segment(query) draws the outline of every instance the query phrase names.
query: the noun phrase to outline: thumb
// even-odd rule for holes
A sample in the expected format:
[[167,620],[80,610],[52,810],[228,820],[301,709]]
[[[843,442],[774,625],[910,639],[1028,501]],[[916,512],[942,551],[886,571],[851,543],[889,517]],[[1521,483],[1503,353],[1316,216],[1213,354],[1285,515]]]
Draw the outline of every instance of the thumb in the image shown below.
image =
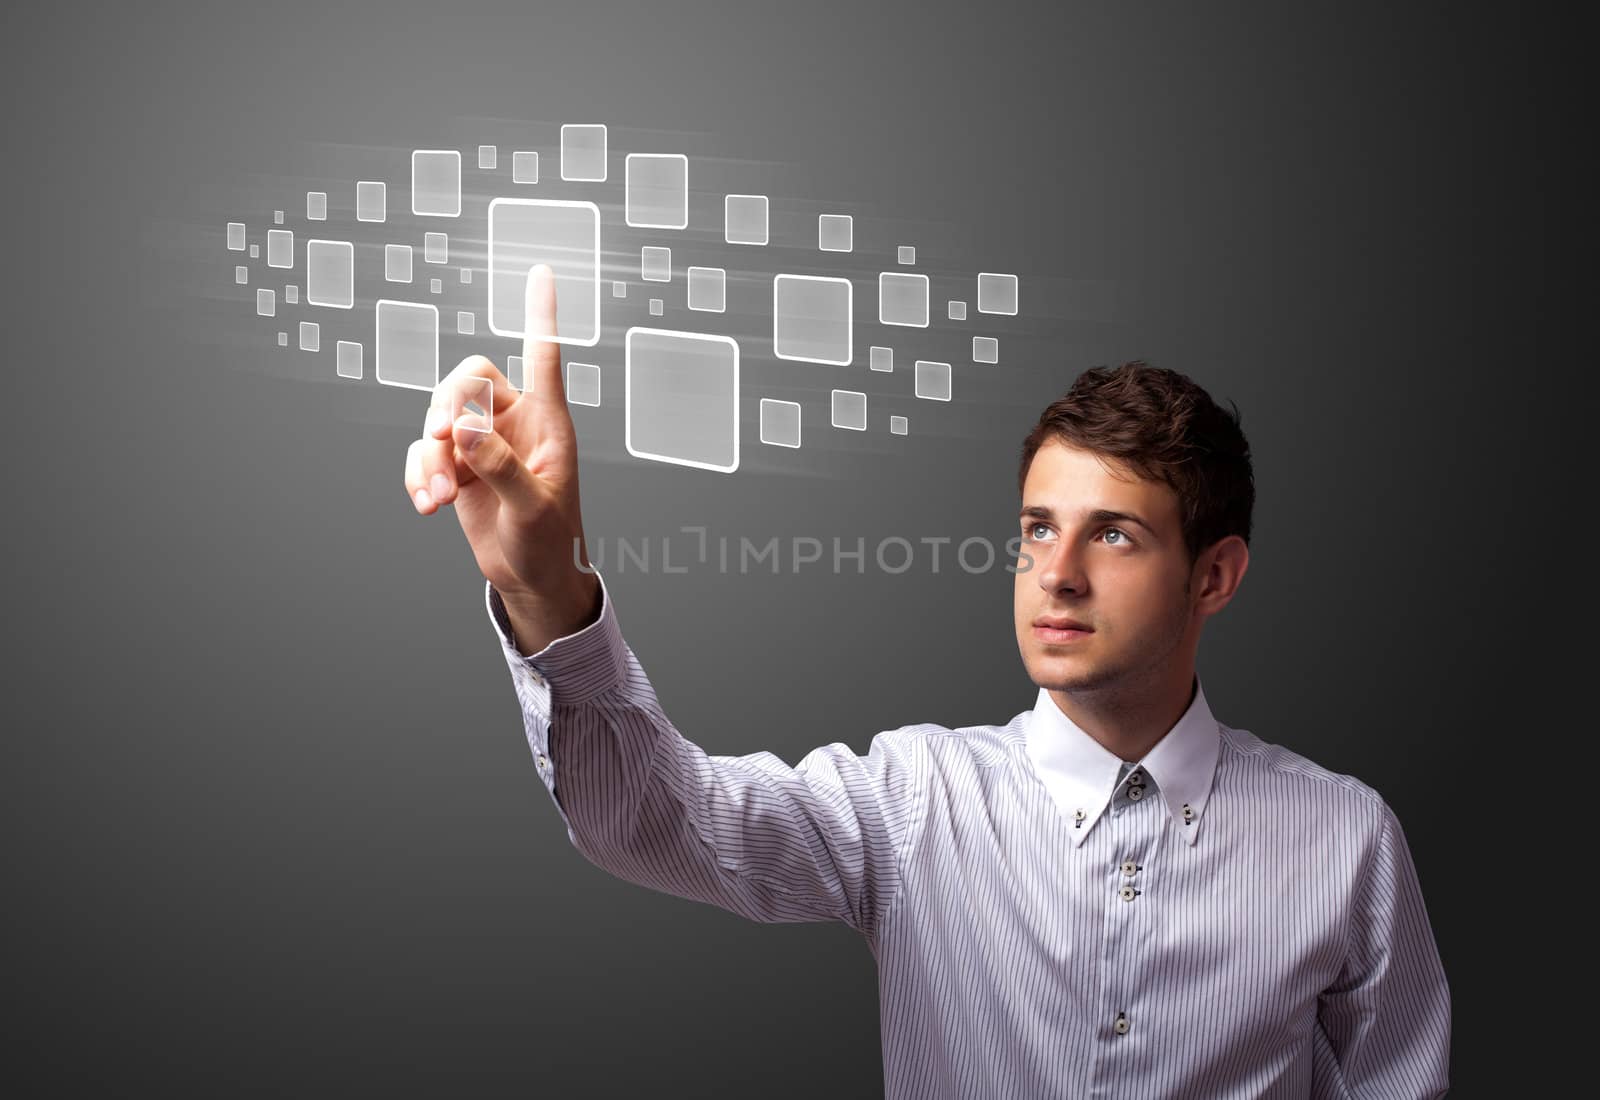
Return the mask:
[[454,441],[470,469],[493,490],[503,503],[517,510],[527,510],[538,497],[540,487],[511,444],[497,432],[488,429],[485,420],[475,414],[465,414],[457,418],[452,430]]

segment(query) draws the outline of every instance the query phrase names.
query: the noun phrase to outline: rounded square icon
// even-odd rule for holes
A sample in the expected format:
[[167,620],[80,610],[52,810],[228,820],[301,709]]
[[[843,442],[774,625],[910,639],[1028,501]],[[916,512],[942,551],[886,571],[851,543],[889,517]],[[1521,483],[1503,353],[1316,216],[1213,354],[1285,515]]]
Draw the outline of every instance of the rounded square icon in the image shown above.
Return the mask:
[[688,292],[687,301],[689,310],[725,313],[726,303],[726,269],[692,266],[687,269]]
[[485,170],[494,170],[497,166],[497,147],[493,145],[478,145],[478,168]]
[[824,214],[818,216],[818,246],[821,251],[851,252],[853,248],[853,216]]
[[721,472],[733,472],[739,465],[739,346],[730,337],[634,327],[625,334],[625,447],[632,456]]
[[376,305],[375,376],[380,384],[431,391],[437,386],[439,379],[438,359],[439,311],[434,305],[379,299]]
[[566,181],[603,182],[607,179],[607,127],[602,124],[564,124],[561,128],[561,178]]
[[916,397],[936,400],[951,401],[951,367],[950,363],[916,360],[915,365],[914,393]]
[[908,435],[908,420],[906,416],[902,415],[891,415],[890,420],[890,433],[896,435]]
[[644,246],[641,250],[641,263],[640,272],[642,281],[669,282],[671,278],[671,249],[667,247],[653,246]]
[[973,337],[972,344],[973,361],[977,363],[994,364],[998,363],[998,339],[991,337]]
[[326,220],[327,212],[327,194],[323,192],[307,192],[307,220]]
[[338,377],[356,380],[362,379],[363,369],[363,344],[339,339],[336,343],[336,372]]
[[312,239],[306,243],[306,299],[308,304],[325,307],[348,309],[354,306],[354,250],[351,242]]
[[1018,277],[1013,274],[978,273],[978,312],[987,314],[1016,315],[1018,311]]
[[829,277],[780,274],[774,278],[774,353],[776,358],[843,366],[851,365],[853,357],[853,287],[850,279]]
[[725,196],[725,242],[752,245],[766,245],[768,241],[768,197],[764,195],[730,195]]
[[864,431],[867,426],[867,396],[864,392],[833,389],[831,393],[831,422],[833,427]]
[[762,397],[759,408],[759,441],[765,444],[794,448],[801,447],[802,410],[799,403]]
[[514,151],[512,161],[513,182],[520,184],[537,184],[539,175],[539,155],[537,151]]
[[869,356],[869,366],[872,371],[893,372],[893,351],[890,347],[871,346]]
[[356,195],[357,220],[364,222],[384,222],[386,218],[386,184],[380,181],[358,181]]
[[576,362],[568,362],[566,372],[566,394],[569,404],[598,408],[601,404],[601,373],[599,365]]
[[235,251],[243,251],[246,247],[246,227],[244,223],[228,222],[226,228],[227,249]]
[[601,341],[601,269],[600,213],[596,203],[581,201],[510,198],[500,197],[490,201],[488,215],[488,328],[497,336],[522,337],[528,272],[539,263],[549,265],[555,274],[557,297],[557,334],[548,338],[550,342],[591,346]]
[[911,327],[929,327],[928,291],[929,279],[927,275],[890,272],[881,272],[879,278],[880,311],[879,323]]
[[683,154],[635,154],[627,154],[625,162],[625,223],[631,227],[685,229],[688,223],[687,208],[687,156]]
[[412,154],[412,214],[422,216],[459,217],[461,212],[461,153],[457,150],[415,150]]

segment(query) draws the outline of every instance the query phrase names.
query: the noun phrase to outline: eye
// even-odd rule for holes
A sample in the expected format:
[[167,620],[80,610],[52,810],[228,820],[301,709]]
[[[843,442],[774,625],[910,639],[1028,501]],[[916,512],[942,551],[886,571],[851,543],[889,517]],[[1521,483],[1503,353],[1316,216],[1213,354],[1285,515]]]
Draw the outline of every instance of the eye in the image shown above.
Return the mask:
[[[1105,534],[1110,545],[1120,545],[1127,544],[1131,545],[1132,541],[1124,532],[1115,527],[1105,528]],[[1112,535],[1118,536],[1115,542],[1109,541]]]
[[[1047,524],[1040,522],[1034,522],[1027,525],[1025,530],[1030,541],[1041,541],[1049,535],[1050,529]],[[1043,535],[1039,535],[1040,530],[1046,533]]]

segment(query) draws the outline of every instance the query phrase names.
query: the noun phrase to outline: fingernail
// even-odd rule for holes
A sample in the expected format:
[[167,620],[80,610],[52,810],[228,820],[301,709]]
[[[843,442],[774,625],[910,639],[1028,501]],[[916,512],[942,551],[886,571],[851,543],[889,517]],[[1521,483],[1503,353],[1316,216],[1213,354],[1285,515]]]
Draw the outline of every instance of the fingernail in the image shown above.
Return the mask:
[[426,415],[424,428],[425,434],[434,435],[441,429],[448,418],[444,411],[436,407],[430,407]]
[[432,495],[434,499],[443,501],[448,495],[450,490],[450,481],[441,473],[436,473],[431,480]]
[[431,502],[431,497],[426,489],[418,489],[414,495],[415,504],[419,511],[425,511]]

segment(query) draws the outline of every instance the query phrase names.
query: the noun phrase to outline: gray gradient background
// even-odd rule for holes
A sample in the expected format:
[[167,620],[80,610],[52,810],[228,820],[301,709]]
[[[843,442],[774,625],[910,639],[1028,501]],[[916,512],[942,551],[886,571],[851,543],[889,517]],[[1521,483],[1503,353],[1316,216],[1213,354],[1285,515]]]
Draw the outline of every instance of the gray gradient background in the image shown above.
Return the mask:
[[[743,435],[748,465],[732,478],[627,459],[616,405],[579,412],[590,536],[662,534],[693,523],[733,536],[1011,535],[1016,445],[1040,408],[1086,367],[1141,355],[1239,403],[1256,458],[1259,497],[1252,567],[1238,599],[1206,632],[1200,668],[1218,717],[1370,782],[1393,803],[1410,839],[1456,1000],[1455,1075],[1462,1095],[1497,1094],[1508,1022],[1502,915],[1541,887],[1484,888],[1514,854],[1482,800],[1498,781],[1486,749],[1530,721],[1538,653],[1484,641],[1483,616],[1515,608],[1510,581],[1545,535],[1504,508],[1534,463],[1531,407],[1499,374],[1531,372],[1550,174],[1535,104],[1548,82],[1523,15],[1267,5],[920,5],[390,4],[361,9],[279,3],[129,9],[61,4],[6,16],[8,307],[14,446],[6,540],[5,1065],[51,1089],[157,1086],[163,1094],[874,1095],[882,1088],[875,976],[865,945],[841,925],[764,926],[611,879],[572,850],[534,770],[472,560],[452,514],[419,518],[401,491],[402,463],[423,399],[364,382],[334,382],[330,333],[317,364],[271,347],[229,285],[233,255],[186,245],[302,196],[318,148],[475,147],[499,120],[611,122],[614,173],[629,134],[683,134],[682,149],[771,188],[775,212],[853,207],[945,269],[1020,272],[1025,308],[997,368],[957,370],[958,401],[913,407],[913,436],[890,448],[885,430],[791,462]],[[711,752],[774,751],[792,763],[813,746],[914,722],[1002,722],[1033,701],[1011,637],[1009,574],[609,575],[623,627],[679,728]]]

